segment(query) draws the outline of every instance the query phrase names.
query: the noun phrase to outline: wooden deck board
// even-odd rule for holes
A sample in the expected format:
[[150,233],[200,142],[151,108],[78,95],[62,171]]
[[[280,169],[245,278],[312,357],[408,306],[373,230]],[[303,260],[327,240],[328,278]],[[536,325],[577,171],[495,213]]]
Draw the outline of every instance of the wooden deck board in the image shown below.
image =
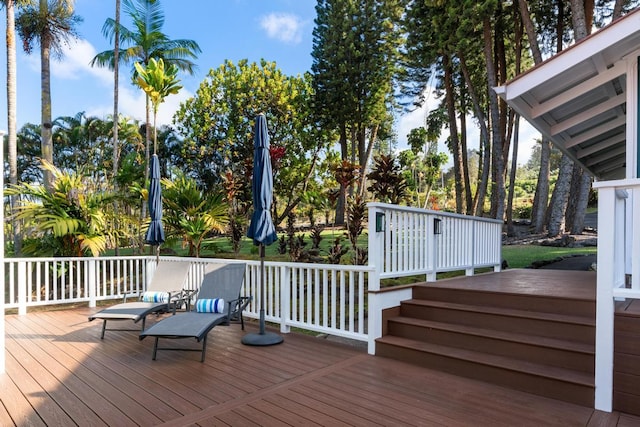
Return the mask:
[[[284,344],[270,347],[251,347],[240,344],[242,332],[237,324],[211,331],[206,362],[200,363],[198,354],[183,352],[160,352],[156,361],[151,360],[152,340],[139,341],[136,332],[108,332],[104,340],[99,340],[101,323],[86,321],[92,309],[80,308],[72,310],[34,312],[24,316],[6,315],[7,374],[0,376],[0,424],[26,426],[82,424],[101,425],[239,426],[246,425],[398,425],[477,425],[482,426],[505,425],[539,426],[638,425],[639,418],[622,414],[606,414],[586,408],[414,366],[401,362],[367,355],[362,348],[297,334],[286,334]],[[250,323],[245,332],[256,332],[256,324]],[[177,345],[188,347],[195,343],[178,341]]]
[[489,273],[470,276],[461,276],[427,283],[431,286],[460,289],[469,287],[490,292],[503,292],[516,294],[531,295],[590,300],[595,300],[595,293],[596,273],[592,271],[576,271],[529,269],[514,269],[496,273]]

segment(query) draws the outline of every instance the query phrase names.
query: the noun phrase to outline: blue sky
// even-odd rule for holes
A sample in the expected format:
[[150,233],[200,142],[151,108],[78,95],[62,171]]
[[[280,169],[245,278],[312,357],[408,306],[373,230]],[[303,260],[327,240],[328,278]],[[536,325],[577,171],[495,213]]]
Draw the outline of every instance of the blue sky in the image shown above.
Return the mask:
[[[217,68],[226,58],[236,62],[244,57],[254,62],[263,58],[275,62],[286,74],[297,75],[309,70],[312,62],[311,56],[313,21],[315,14],[315,2],[308,0],[228,0],[222,1],[200,0],[160,0],[165,13],[164,31],[171,39],[191,39],[197,41],[203,51],[196,61],[198,68],[194,76],[180,74],[183,89],[179,95],[170,96],[160,108],[159,121],[167,124],[179,103],[193,94],[210,69]],[[92,68],[89,63],[96,53],[112,48],[102,33],[102,27],[106,19],[114,14],[115,2],[108,0],[76,0],[76,12],[84,20],[79,29],[80,39],[72,42],[61,61],[52,61],[52,116],[73,115],[84,110],[87,114],[105,117],[113,111],[113,74],[108,69]],[[18,125],[40,122],[40,58],[37,50],[30,56],[25,54],[18,38],[17,66],[18,70]],[[142,92],[130,84],[130,71],[128,67],[120,71],[120,113],[140,119],[144,117],[144,98]],[[6,97],[2,95],[0,105],[0,129],[6,129]],[[131,29],[129,18],[123,12],[122,23]],[[6,64],[6,54],[3,48],[0,56],[2,64]],[[0,76],[6,82],[6,67],[2,66]],[[4,35],[5,20],[3,12],[1,29]]]
[[[298,75],[310,70],[312,62],[311,53],[316,1],[312,0],[160,0],[165,14],[164,32],[172,39],[191,39],[197,41],[203,51],[196,61],[198,68],[194,76],[180,74],[183,89],[179,94],[170,96],[159,108],[158,124],[169,124],[174,112],[183,101],[192,96],[210,69],[215,69],[227,59],[236,63],[241,59],[258,62],[261,58],[274,62],[288,75]],[[66,48],[62,59],[52,61],[52,118],[76,114],[83,111],[88,115],[105,118],[113,112],[113,73],[107,69],[90,67],[89,63],[96,53],[112,48],[102,33],[102,27],[106,19],[114,14],[115,2],[111,0],[76,0],[76,12],[84,19],[78,29],[80,38]],[[40,63],[38,50],[29,56],[25,54],[18,39],[17,67],[18,71],[18,128],[27,123],[40,123]],[[144,119],[144,97],[142,91],[130,83],[130,69],[122,68],[120,76],[119,109],[121,114],[140,119]],[[406,136],[410,130],[424,123],[425,109],[397,117],[396,130],[401,148],[406,147]],[[524,161],[529,157],[531,139],[536,136],[528,126],[522,126],[520,158]],[[0,129],[6,129],[6,96],[0,96]],[[129,18],[122,12],[122,24],[131,29]],[[6,82],[6,65],[0,67],[0,78]],[[478,133],[475,129],[469,137],[473,148]],[[6,64],[6,51],[0,48],[0,62]],[[3,12],[0,25],[4,35],[5,21]],[[436,102],[431,95],[427,108]]]

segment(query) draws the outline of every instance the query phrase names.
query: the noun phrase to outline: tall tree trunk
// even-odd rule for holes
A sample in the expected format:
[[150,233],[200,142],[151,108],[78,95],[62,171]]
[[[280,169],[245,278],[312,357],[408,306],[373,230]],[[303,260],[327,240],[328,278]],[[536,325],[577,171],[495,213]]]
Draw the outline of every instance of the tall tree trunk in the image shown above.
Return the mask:
[[[52,116],[50,71],[50,41],[46,28],[41,35],[40,41],[41,65],[41,153],[43,159],[53,164]],[[53,189],[53,176],[51,172],[47,171],[43,171],[43,179],[45,187],[50,191]],[[47,0],[40,0],[39,6],[41,15],[48,13],[48,5]]]
[[465,211],[466,214],[471,215],[473,212],[473,201],[471,191],[471,185],[470,181],[468,159],[467,140],[466,117],[466,112],[467,110],[464,104],[465,95],[461,95],[461,110],[459,118],[460,120],[460,136],[462,173],[464,181]]
[[578,201],[570,230],[571,234],[581,234],[584,230],[584,222],[590,193],[592,185],[592,179],[590,175],[583,170],[580,180],[578,196]]
[[462,51],[458,51],[458,55],[463,76],[471,98],[475,115],[478,121],[480,128],[481,140],[483,145],[480,150],[483,154],[480,159],[479,166],[480,179],[478,180],[477,189],[473,202],[473,213],[478,216],[482,215],[488,184],[490,168],[490,162],[491,158],[489,154],[491,151],[490,137],[486,117],[480,103],[480,101],[472,81],[466,62],[465,56]]
[[[17,159],[17,121],[16,117],[17,105],[17,97],[16,93],[17,81],[17,76],[15,30],[15,4],[14,0],[6,0],[5,4],[6,10],[6,43],[7,65],[7,115],[8,129],[7,133],[8,145],[9,175],[9,183],[15,186],[18,182]],[[14,249],[15,256],[21,256],[22,246],[21,223],[13,214],[11,220],[13,233]],[[10,197],[11,214],[15,213],[16,206],[18,202],[18,196],[14,195]]]
[[[513,203],[515,192],[515,186],[517,167],[517,163],[519,144],[519,132],[520,116],[512,110],[509,112],[510,118],[509,128],[513,136],[512,153],[512,158],[509,179],[509,189],[506,210],[507,232],[509,236],[515,235],[515,230],[513,224]],[[523,38],[523,27],[521,19],[518,19],[517,4],[514,3],[515,35],[515,71],[517,76],[521,71],[522,44]]]
[[[542,232],[545,224],[544,219],[549,197],[550,159],[551,148],[550,143],[547,139],[543,138],[541,142],[541,156],[537,182],[532,209],[531,223],[537,233]],[[525,0],[519,0],[519,8],[524,29],[527,35],[531,52],[535,64],[542,63],[542,55],[538,44],[537,35],[528,7],[528,2]]]
[[115,0],[115,20],[114,43],[114,86],[113,109],[113,177],[117,176],[119,163],[119,148],[118,133],[119,119],[118,121],[119,113],[118,109],[119,97],[119,64],[120,28],[119,30],[120,22],[120,0]]
[[518,149],[519,141],[519,127],[520,117],[516,113],[513,134],[513,146],[511,165],[509,180],[509,189],[506,209],[507,229],[507,233],[510,237],[515,235],[515,230],[513,224],[513,203],[515,190],[515,186],[517,166]]
[[456,213],[464,213],[464,191],[462,172],[463,172],[462,159],[457,126],[457,119],[455,109],[453,77],[453,72],[449,55],[444,55],[443,57],[445,72],[444,78],[445,86],[445,96],[448,115],[450,135],[450,149],[453,155],[453,161],[455,180]]
[[490,17],[486,16],[483,20],[483,29],[484,53],[487,70],[487,78],[489,98],[489,104],[492,127],[492,149],[493,171],[492,176],[494,181],[492,187],[492,213],[493,217],[500,220],[504,220],[505,200],[504,170],[503,143],[503,136],[500,126],[500,118],[499,103],[496,94],[493,89],[497,84],[496,70],[493,58],[492,45],[493,47]]
[[[345,221],[346,195],[346,189],[344,185],[340,182],[340,189],[338,197],[336,204],[336,210],[334,222],[335,225],[344,225]],[[341,160],[344,161],[348,159],[347,139],[346,128],[342,123],[340,131],[339,143],[341,150]]]
[[567,205],[565,213],[565,230],[568,231],[572,229],[578,200],[576,196],[577,192],[579,189],[583,172],[580,167],[578,167],[574,164],[572,173],[571,184],[569,192],[569,196],[567,201]]
[[614,5],[612,19],[614,20],[622,16],[623,9],[625,2],[625,0],[616,0]]
[[550,180],[550,162],[551,146],[549,141],[544,137],[541,141],[540,158],[540,166],[538,174],[537,184],[533,202],[531,222],[536,233],[541,233],[544,229],[545,223],[545,214],[549,200]]
[[[572,174],[573,163],[567,156],[563,154],[561,160],[557,179],[545,217],[547,225],[548,235],[554,237],[565,231],[565,213],[570,191]],[[563,0],[558,0],[558,22],[556,32],[557,40],[557,52],[562,51],[562,37],[564,30],[563,24],[564,12],[564,4]],[[584,20],[583,7],[582,0],[577,1],[571,0],[572,12],[576,15],[572,19]],[[572,9],[575,1],[577,11]]]
[[[574,164],[574,171],[569,196],[568,208],[565,215],[566,229],[572,233],[578,234],[582,233],[583,229],[591,183],[591,177],[584,171],[580,165]],[[572,0],[573,19],[574,31],[576,42],[588,36],[591,32],[594,9],[594,5],[593,0]]]
[[362,172],[361,174],[359,188],[359,196],[364,197],[366,193],[367,180],[367,175],[365,172],[367,169],[367,167],[371,160],[374,145],[376,140],[379,127],[377,124],[371,130],[369,141],[365,151],[365,155],[361,159],[361,163],[360,167]]
[[519,8],[523,25],[528,38],[529,44],[534,61],[535,64],[538,64],[542,62],[542,55],[538,44],[537,37],[537,33],[535,27],[531,18],[527,0],[519,0]]
[[573,162],[568,156],[563,155],[560,162],[560,166],[558,176],[552,196],[548,211],[548,233],[549,237],[555,237],[564,232],[564,225],[565,213],[568,200],[573,168]]
[[[114,43],[114,85],[113,108],[113,168],[112,173],[115,191],[118,192],[118,186],[116,178],[119,167],[119,156],[120,158],[119,148],[119,73],[120,23],[120,0],[115,0],[115,20]],[[118,212],[120,208],[117,201],[114,205],[115,215],[115,224],[117,229],[119,226],[119,217]],[[114,243],[115,256],[119,256],[119,244],[117,236]]]
[[[589,33],[588,27],[587,16],[585,13],[585,4],[590,0],[571,0],[572,20],[574,33],[574,37],[576,42],[586,37]],[[591,12],[591,17],[593,16],[593,12]]]
[[[147,183],[149,179],[150,148],[151,140],[151,134],[150,111],[151,107],[150,102],[150,97],[146,94],[145,99],[146,104],[145,105],[146,112],[145,123],[145,171],[144,173],[145,183]],[[141,219],[146,218],[147,204],[143,199],[141,207]]]

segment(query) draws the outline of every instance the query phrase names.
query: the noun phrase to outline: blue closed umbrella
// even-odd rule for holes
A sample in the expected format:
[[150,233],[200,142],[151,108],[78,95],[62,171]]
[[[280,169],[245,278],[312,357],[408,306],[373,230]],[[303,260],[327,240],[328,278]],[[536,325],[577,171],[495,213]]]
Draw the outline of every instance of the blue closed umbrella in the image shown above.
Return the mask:
[[150,180],[148,198],[148,206],[150,218],[150,223],[145,238],[145,242],[149,244],[157,247],[157,253],[159,257],[159,247],[165,240],[165,235],[162,223],[162,202],[160,178],[160,169],[158,156],[154,153],[150,160]]
[[265,295],[264,270],[264,248],[277,240],[277,236],[270,212],[273,198],[273,176],[269,148],[269,139],[265,115],[261,114],[256,117],[254,141],[254,153],[252,187],[252,191],[254,210],[246,237],[252,238],[255,245],[260,246],[261,271],[260,324],[260,334],[248,334],[243,337],[242,342],[248,345],[271,345],[281,343],[284,339],[277,334],[265,332],[265,326],[264,299]]

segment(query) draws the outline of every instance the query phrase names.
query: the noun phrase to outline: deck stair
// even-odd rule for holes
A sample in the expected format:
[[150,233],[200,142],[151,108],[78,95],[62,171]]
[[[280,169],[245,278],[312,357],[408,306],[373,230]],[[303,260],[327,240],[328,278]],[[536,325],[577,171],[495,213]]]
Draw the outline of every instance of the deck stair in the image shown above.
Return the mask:
[[401,306],[385,311],[383,336],[376,341],[376,355],[402,360],[415,364],[552,398],[592,407],[594,398],[595,336],[595,302],[591,299],[537,295],[444,287],[433,283],[413,286],[413,299],[401,302]]

